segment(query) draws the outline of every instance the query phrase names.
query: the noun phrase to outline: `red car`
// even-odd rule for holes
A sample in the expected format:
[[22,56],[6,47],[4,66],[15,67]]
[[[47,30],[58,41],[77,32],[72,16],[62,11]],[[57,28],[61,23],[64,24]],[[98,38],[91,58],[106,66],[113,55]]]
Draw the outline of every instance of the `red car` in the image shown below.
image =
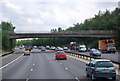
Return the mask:
[[56,60],[60,59],[64,59],[67,60],[67,56],[65,52],[63,51],[58,51],[56,54],[55,58]]

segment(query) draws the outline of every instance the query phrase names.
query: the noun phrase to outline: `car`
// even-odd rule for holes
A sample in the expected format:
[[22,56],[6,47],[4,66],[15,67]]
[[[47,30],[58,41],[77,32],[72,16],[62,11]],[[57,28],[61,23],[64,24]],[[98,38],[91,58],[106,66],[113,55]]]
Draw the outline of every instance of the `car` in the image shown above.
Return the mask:
[[47,44],[46,49],[50,49],[50,45],[49,47]]
[[19,47],[19,49],[24,49],[24,47]]
[[111,79],[116,80],[116,69],[111,61],[107,59],[94,59],[96,60],[92,60],[89,64],[86,64],[86,76],[91,78],[93,80],[97,78],[113,78]]
[[92,56],[101,56],[101,52],[99,50],[95,49],[90,49],[92,50],[88,53]]
[[68,50],[68,47],[63,47],[64,50]]
[[24,55],[30,55],[30,51],[29,50],[25,50]]
[[39,48],[37,46],[33,46],[34,50],[35,49]]
[[54,46],[50,46],[52,47],[49,49],[54,50],[56,49]]
[[58,51],[58,49],[61,47],[56,47],[55,50]]
[[45,47],[41,47],[41,51],[45,51],[47,49]]
[[63,49],[64,48],[58,47],[54,50],[59,51],[63,51]]
[[55,55],[55,59],[58,60],[59,59],[63,59],[67,60],[67,56],[65,52],[63,51],[57,51]]
[[81,45],[78,47],[78,51],[81,52],[86,52],[87,50],[86,46],[85,45]]

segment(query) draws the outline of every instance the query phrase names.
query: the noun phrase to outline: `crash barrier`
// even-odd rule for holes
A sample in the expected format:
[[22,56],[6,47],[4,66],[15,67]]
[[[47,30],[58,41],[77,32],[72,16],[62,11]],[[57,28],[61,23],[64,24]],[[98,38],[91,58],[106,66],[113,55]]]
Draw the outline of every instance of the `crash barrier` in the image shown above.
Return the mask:
[[[71,52],[69,51],[64,51],[69,55],[70,55],[80,58],[87,60],[98,59],[104,59],[100,57],[91,56],[78,53]],[[120,65],[120,62],[118,62],[111,60],[113,63],[118,64]]]
[[1,57],[14,53],[14,51],[10,51],[12,52],[8,52],[0,55],[0,57]]

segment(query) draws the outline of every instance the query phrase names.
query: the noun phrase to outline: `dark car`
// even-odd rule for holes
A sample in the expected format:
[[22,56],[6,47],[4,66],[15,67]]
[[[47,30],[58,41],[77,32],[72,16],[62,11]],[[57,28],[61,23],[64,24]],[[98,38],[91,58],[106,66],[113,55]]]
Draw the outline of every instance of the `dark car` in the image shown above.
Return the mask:
[[101,52],[99,50],[95,49],[90,49],[92,50],[88,53],[92,56],[101,56]]
[[94,60],[88,64],[86,64],[87,68],[86,66],[86,76],[91,78],[93,80],[97,78],[113,78],[111,79],[116,80],[116,69],[111,61],[106,59],[98,59]]

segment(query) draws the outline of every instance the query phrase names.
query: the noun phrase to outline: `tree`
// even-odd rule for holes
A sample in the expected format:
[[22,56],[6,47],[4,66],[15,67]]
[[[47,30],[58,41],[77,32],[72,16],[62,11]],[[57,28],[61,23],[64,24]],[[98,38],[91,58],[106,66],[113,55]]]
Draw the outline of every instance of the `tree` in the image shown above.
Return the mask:
[[[116,9],[110,12],[111,11],[106,10],[105,12],[99,11],[98,14],[91,18],[87,19],[82,23],[77,23],[72,25],[74,26],[68,28],[65,30],[63,31],[68,32],[75,32],[73,31],[77,32],[75,31],[80,32],[82,30],[117,30],[119,26],[118,25],[120,21],[119,21],[120,19],[118,19],[118,14],[120,13],[119,9],[116,8]],[[89,38],[40,38],[38,39],[34,39],[30,42],[32,42],[32,45],[48,45],[53,46],[51,45],[58,46],[65,45],[69,45],[69,43],[74,41],[78,43],[83,43],[89,46],[90,47],[96,47],[97,49],[98,45],[98,40],[100,39],[95,38],[97,39]],[[60,27],[57,29],[51,29],[51,33],[63,32],[62,28]],[[120,46],[118,41],[120,40],[116,39],[118,47]],[[120,33],[119,31],[118,33]]]
[[58,32],[62,32],[62,28],[58,27]]
[[[2,33],[2,49],[5,50],[10,50],[11,46],[12,48],[10,41],[9,35],[8,32],[14,32],[15,27],[14,27],[10,21],[10,23],[8,22],[4,22],[4,21],[0,24],[0,28]],[[15,40],[13,43],[15,44]]]

